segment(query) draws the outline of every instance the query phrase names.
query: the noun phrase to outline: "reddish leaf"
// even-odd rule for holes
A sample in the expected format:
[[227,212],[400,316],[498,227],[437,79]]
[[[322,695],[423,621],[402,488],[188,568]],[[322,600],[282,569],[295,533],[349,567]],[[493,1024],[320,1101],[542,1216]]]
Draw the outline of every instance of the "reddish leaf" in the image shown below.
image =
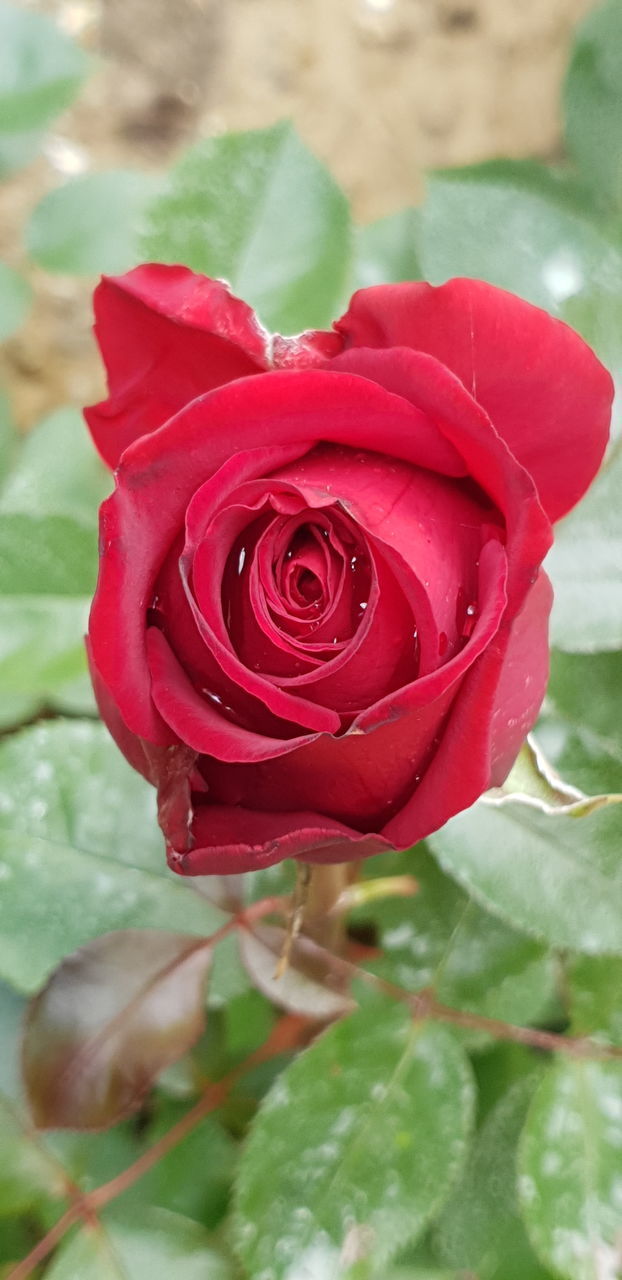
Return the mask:
[[204,990],[212,953],[210,942],[181,934],[135,929],[106,934],[66,957],[29,1008],[24,1039],[23,1072],[33,1117],[41,1128],[105,1129],[136,1109],[158,1073],[182,1056],[198,1038],[205,1026]]
[[274,976],[285,938],[285,930],[264,924],[253,931],[240,929],[240,948],[243,962],[257,988],[275,1004],[290,1012],[326,1021],[342,1016],[355,1008],[355,1003],[344,989],[343,978],[336,977],[331,965],[331,954],[308,938],[301,936],[294,941],[287,969],[279,979]]

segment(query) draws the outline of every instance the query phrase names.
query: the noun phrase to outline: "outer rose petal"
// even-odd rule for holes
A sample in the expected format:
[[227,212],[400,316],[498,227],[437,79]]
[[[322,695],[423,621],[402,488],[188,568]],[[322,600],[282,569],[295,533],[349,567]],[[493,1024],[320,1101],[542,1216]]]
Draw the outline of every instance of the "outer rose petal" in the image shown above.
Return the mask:
[[476,481],[504,515],[508,537],[508,556],[509,568],[508,599],[512,613],[518,609],[532,585],[540,565],[553,540],[550,522],[539,502],[533,479],[517,460],[499,435],[485,412],[452,372],[432,356],[403,347],[388,349],[354,348],[331,361],[328,367],[339,373],[346,371],[368,378],[370,385],[379,385],[407,400],[424,412],[462,457],[465,472]]
[[454,372],[486,411],[500,435],[536,482],[540,499],[551,520],[557,520],[575,505],[599,470],[608,437],[613,385],[609,374],[583,340],[565,324],[516,296],[477,280],[455,279],[437,288],[424,283],[378,286],[356,292],[344,317],[335,325],[348,347],[410,347],[434,356]]
[[491,764],[490,785],[500,785],[508,775],[524,740],[536,721],[548,680],[549,668],[548,620],[553,600],[552,586],[545,572],[541,572],[520,613],[513,623],[495,698],[495,708],[492,721]]
[[541,573],[522,609],[510,628],[500,632],[469,673],[455,702],[439,749],[416,792],[398,815],[385,825],[381,834],[398,848],[404,848],[426,837],[475,800],[492,785],[499,785],[507,775],[525,737],[535,722],[545,692],[549,671],[548,621],[552,600],[552,591],[547,576]]
[[110,398],[84,412],[96,446],[105,462],[114,469],[124,449],[142,435],[155,430],[193,398],[227,382],[269,368],[270,338],[249,306],[231,294],[226,284],[196,274],[183,267],[148,264],[137,268],[118,278],[103,278],[94,295],[96,321],[95,330],[107,370]]
[[168,858],[172,870],[185,875],[218,874],[232,874],[264,868],[291,857],[313,862],[340,862],[367,857],[393,848],[390,842],[377,835],[363,835],[345,825],[312,812],[276,814],[200,804],[195,811],[192,827],[194,846],[186,853],[178,853],[169,847]]

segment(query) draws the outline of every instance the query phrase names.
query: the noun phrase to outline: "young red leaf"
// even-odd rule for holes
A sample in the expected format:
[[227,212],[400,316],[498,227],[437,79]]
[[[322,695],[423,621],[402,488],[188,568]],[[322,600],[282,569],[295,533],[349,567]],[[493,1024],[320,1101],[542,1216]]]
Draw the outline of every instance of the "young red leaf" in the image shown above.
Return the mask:
[[26,1024],[23,1053],[23,1075],[34,1119],[40,1128],[105,1129],[136,1110],[157,1074],[184,1054],[198,1038],[205,1026],[204,990],[212,954],[210,942],[181,934],[135,929],[103,935],[65,958],[30,1007]]

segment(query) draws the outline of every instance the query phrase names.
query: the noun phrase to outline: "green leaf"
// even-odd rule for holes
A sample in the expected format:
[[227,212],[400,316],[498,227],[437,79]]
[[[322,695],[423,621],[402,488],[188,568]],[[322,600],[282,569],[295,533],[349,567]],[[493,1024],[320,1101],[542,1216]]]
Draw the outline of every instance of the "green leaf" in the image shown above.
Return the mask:
[[449,822],[427,841],[444,869],[488,909],[515,927],[554,946],[593,954],[622,952],[622,862],[619,851],[622,828],[622,806],[616,804],[585,816],[543,813],[534,801],[528,803],[507,798],[501,802],[481,801]]
[[618,288],[613,292],[606,287],[592,284],[588,290],[569,298],[562,307],[560,312],[561,318],[579,332],[596,353],[613,377],[616,392],[612,410],[612,438],[617,440],[622,432],[622,296]]
[[86,630],[91,597],[47,596],[13,596],[0,597],[0,695],[3,711],[7,712],[7,723],[15,723],[23,717],[34,713],[43,704],[74,712],[88,713],[95,710],[88,677],[83,637]]
[[361,288],[388,283],[397,283],[424,279],[418,254],[420,237],[419,212],[412,209],[406,209],[370,224],[357,228],[355,241],[356,263],[356,287]]
[[95,710],[87,674],[83,637],[97,570],[97,508],[109,486],[109,479],[95,456],[77,410],[61,409],[47,417],[24,441],[0,491],[0,641],[0,692],[6,724],[33,713],[43,704],[79,712]]
[[570,1009],[572,1017],[571,1028],[573,1034],[596,1035],[599,1039],[622,1045],[622,959],[615,957],[581,957],[573,957],[568,966],[568,986]]
[[[2,1155],[0,1166],[0,1221],[44,1206],[66,1194],[67,1184],[63,1169],[46,1149],[33,1126],[26,1120],[15,1103],[0,1094],[0,1148]],[[0,1236],[4,1228],[2,1223]]]
[[23,1056],[24,1078],[34,1119],[39,1128],[108,1128],[137,1109],[158,1074],[177,1060],[196,1042],[205,1027],[205,986],[211,960],[211,946],[195,937],[144,928],[114,932],[96,939],[64,959],[30,1007],[25,1031]]
[[86,530],[76,521],[67,517],[35,517],[16,514],[3,514],[0,509],[0,593],[3,597],[20,596],[63,596],[68,597],[89,595],[95,587],[97,540],[95,530]]
[[[485,164],[436,172],[428,176],[425,201],[420,209],[407,211],[362,233],[364,253],[369,254],[377,280],[386,260],[389,279],[424,278],[437,285],[456,275],[477,278],[509,290],[557,314],[563,311],[569,298],[588,296],[601,289],[607,297],[617,297],[622,277],[622,257],[618,246],[592,222],[578,194],[564,178],[533,162],[493,161]],[[371,282],[364,260],[357,283]]]
[[4,263],[0,262],[0,341],[3,341],[12,335],[22,324],[30,307],[32,295],[30,284],[17,272]]
[[[227,1210],[237,1159],[236,1144],[215,1117],[210,1116],[197,1125],[186,1138],[160,1159],[141,1181],[141,1191],[146,1200],[157,1206],[184,1213],[209,1227],[216,1226]],[[149,1126],[145,1135],[148,1146],[159,1140],[187,1111],[187,1107],[171,1101],[159,1105],[157,1117]]]
[[524,1280],[525,1274],[545,1276],[533,1257],[520,1219],[516,1183],[516,1149],[530,1100],[537,1082],[537,1074],[528,1078],[519,1080],[490,1112],[477,1136],[462,1178],[445,1207],[434,1229],[434,1241],[441,1260],[449,1266],[471,1270],[482,1280],[490,1280],[499,1272],[508,1280]]
[[473,1091],[466,1058],[454,1038],[444,1028],[413,1023],[406,1009],[374,1002],[331,1028],[281,1074],[263,1103],[246,1144],[238,1179],[235,1236],[240,1257],[256,1280],[280,1280],[308,1269],[324,1276],[341,1275],[337,1266],[363,1258],[380,1267],[419,1233],[445,1198],[463,1160],[471,1122]]
[[578,29],[564,90],[566,145],[588,183],[593,187],[596,198],[606,199],[618,207],[622,207],[622,8],[619,0],[608,0],[587,17]]
[[66,516],[96,528],[99,505],[110,491],[111,483],[109,475],[98,459],[79,411],[70,407],[63,407],[48,415],[24,439],[12,469],[0,492],[0,511],[35,516]]
[[622,577],[619,568],[622,558],[622,505],[619,500],[622,489],[622,444],[617,444],[597,479],[582,502],[557,526],[555,542],[546,562],[546,568],[552,580],[555,594],[551,623],[551,642],[563,651],[588,653],[622,648]]
[[[420,209],[403,211],[357,232],[356,285],[364,286],[383,282],[426,279],[437,285],[454,276],[474,277],[507,289],[561,317],[578,330],[612,372],[619,394],[622,389],[622,254],[619,236],[607,232],[594,218],[594,212],[585,193],[564,174],[530,161],[493,161],[484,164],[433,173],[428,178],[426,201]],[[622,426],[622,396],[618,394],[614,414],[614,428]]]
[[0,1043],[2,1050],[0,1057],[0,1089],[5,1096],[16,1098],[21,1094],[21,1076],[19,1060],[22,1028],[22,1022],[26,1008],[25,1000],[0,981]]
[[112,170],[79,177],[47,193],[33,210],[27,230],[27,246],[32,257],[46,270],[83,275],[124,272],[141,260],[139,243],[147,208],[161,188],[161,179],[147,172],[127,170]]
[[25,1002],[3,984],[0,985],[0,1149],[2,1156],[0,1163],[0,1237],[4,1237],[7,1224],[6,1219],[38,1208],[63,1195],[66,1189],[66,1180],[62,1169],[53,1154],[47,1151],[44,1144],[25,1114],[21,1104],[21,1087],[19,1062],[22,1024]]
[[207,275],[227,278],[234,291],[256,308],[264,324],[287,333],[328,324],[340,310],[346,293],[350,256],[350,223],[346,199],[322,165],[306,148],[290,125],[281,123],[266,129],[209,139],[187,152],[170,176],[168,192],[155,201],[150,213],[151,228],[143,238],[143,254],[158,261],[180,263]]
[[622,1148],[622,1063],[561,1059],[549,1069],[532,1102],[519,1150],[520,1190],[524,1218],[533,1243],[546,1265],[570,1280],[599,1280],[619,1274],[622,1189],[620,1174],[620,1152]]
[[43,14],[1,1],[0,6],[0,118],[4,132],[38,129],[70,104],[89,65],[86,55]]
[[106,1280],[190,1280],[233,1280],[233,1273],[228,1261],[212,1246],[209,1236],[199,1224],[185,1217],[160,1209],[141,1210],[139,1220],[134,1221],[117,1219],[110,1214],[103,1215],[103,1230],[96,1232],[85,1229],[61,1246],[46,1274],[46,1280]]
[[38,131],[25,130],[13,133],[6,133],[0,132],[0,181],[29,164],[39,152],[42,140],[42,134]]
[[622,653],[597,654],[587,657],[554,651],[552,655],[551,676],[542,715],[537,730],[537,739],[558,771],[590,795],[598,791],[622,792],[622,730],[618,704],[619,691],[622,686]]
[[[422,845],[414,851],[392,857],[391,869],[396,873],[407,870],[417,879],[418,891],[413,899],[384,899],[360,911],[360,919],[373,921],[379,932],[380,956],[365,966],[412,993],[434,984],[440,1000],[452,1006],[516,1022],[530,1021],[542,1012],[551,984],[549,960],[543,948],[486,912],[444,874]],[[382,870],[387,854],[377,860],[378,869]]]
[[382,1280],[462,1280],[459,1276],[457,1277],[455,1272],[449,1272],[445,1270],[439,1270],[427,1268],[397,1267],[399,1268],[393,1268],[387,1273],[383,1273]]
[[609,795],[587,797],[578,789],[558,775],[543,752],[533,733],[525,740],[511,769],[502,786],[491,790],[490,797],[504,798],[511,797],[527,802],[535,801],[538,808],[547,813],[584,811],[586,803],[593,808],[597,808],[610,799]]
[[12,464],[18,449],[19,439],[13,418],[9,401],[5,393],[0,388],[0,491],[5,476]]
[[0,744],[0,877],[3,881],[0,902],[0,974],[20,991],[35,991],[67,953],[104,933],[124,928],[171,929],[208,937],[226,917],[166,868],[162,838],[155,820],[155,791],[126,764],[102,725],[92,722],[55,722],[29,729]]

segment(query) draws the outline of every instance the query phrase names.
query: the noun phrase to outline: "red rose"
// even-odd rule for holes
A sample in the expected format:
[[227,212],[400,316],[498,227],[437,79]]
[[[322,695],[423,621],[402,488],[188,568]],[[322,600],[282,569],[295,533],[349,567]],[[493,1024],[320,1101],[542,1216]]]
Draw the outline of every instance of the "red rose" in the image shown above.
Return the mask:
[[186,874],[245,871],[291,857],[320,862],[341,861],[412,845],[505,777],[539,709],[547,677],[547,623],[552,590],[540,566],[551,541],[551,523],[573,506],[598,470],[606,443],[612,390],[609,376],[579,336],[541,310],[481,282],[457,279],[439,288],[413,283],[359,291],[333,333],[307,333],[290,340],[265,333],[252,311],[222,285],[181,268],[150,265],[102,283],[96,294],[97,333],[108,371],[111,396],[87,415],[96,445],[116,473],[116,491],[101,508],[101,570],[88,631],[93,675],[103,718],[128,760],[158,787],[160,819],[174,869]]

